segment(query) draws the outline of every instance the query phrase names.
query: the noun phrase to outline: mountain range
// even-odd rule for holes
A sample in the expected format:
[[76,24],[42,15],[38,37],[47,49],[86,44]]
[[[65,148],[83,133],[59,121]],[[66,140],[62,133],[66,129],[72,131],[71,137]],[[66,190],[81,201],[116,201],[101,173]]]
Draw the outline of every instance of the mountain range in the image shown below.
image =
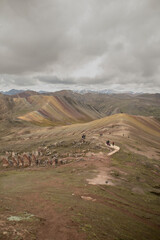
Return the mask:
[[92,92],[86,93],[81,94],[76,92],[66,90],[50,93],[41,93],[33,91],[21,91],[13,95],[0,94],[0,103],[1,119],[14,119],[21,120],[44,126],[49,125],[63,125],[75,123],[80,122],[88,122],[97,119],[112,115],[118,113],[125,113],[133,115],[154,116],[152,117],[160,118],[160,94],[141,94],[135,95],[127,93],[125,94],[104,94]]
[[[75,90],[73,91],[81,94],[92,93],[108,94],[126,93],[133,94],[143,94],[143,92],[135,92],[131,91],[125,92],[122,91],[122,92],[115,90],[108,89],[98,90],[88,90],[85,89],[81,90]],[[0,91],[0,93],[7,95],[14,95],[27,91],[33,91],[31,90],[22,90],[12,89],[8,91]],[[41,90],[37,92],[42,94],[46,93],[49,93],[46,91]]]

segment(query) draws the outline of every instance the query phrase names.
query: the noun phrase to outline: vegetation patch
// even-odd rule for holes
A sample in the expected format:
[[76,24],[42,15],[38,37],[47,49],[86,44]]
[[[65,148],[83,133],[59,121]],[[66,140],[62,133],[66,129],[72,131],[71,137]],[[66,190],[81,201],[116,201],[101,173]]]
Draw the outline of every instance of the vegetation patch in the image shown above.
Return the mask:
[[23,213],[17,216],[11,216],[7,218],[8,221],[12,221],[16,222],[23,221],[35,221],[39,219],[37,218],[32,214],[28,213],[24,212],[26,213]]

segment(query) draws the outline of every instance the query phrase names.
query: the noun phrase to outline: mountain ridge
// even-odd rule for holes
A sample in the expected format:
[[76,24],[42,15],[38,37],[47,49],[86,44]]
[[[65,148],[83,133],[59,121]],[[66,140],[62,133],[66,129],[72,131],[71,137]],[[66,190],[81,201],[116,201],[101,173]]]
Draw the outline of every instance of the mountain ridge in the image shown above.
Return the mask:
[[37,92],[27,90],[29,91],[21,92],[15,95],[8,95],[0,94],[1,115],[1,119],[5,119],[8,117],[12,119],[16,119],[42,125],[53,125],[53,126],[61,124],[61,125],[70,124],[78,122],[86,122],[112,115],[118,113],[124,113],[132,115],[152,116],[160,119],[160,94],[143,94],[139,95],[125,94],[112,94],[88,93],[82,94],[68,90],[64,90],[56,92],[50,93],[45,93],[41,94]]

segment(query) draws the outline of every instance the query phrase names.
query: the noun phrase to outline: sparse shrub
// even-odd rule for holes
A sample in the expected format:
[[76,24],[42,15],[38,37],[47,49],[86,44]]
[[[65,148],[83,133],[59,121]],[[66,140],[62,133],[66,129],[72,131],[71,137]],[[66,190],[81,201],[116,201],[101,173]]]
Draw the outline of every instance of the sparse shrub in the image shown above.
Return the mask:
[[116,170],[112,171],[111,170],[111,175],[115,177],[119,177],[120,176],[120,172],[119,172]]

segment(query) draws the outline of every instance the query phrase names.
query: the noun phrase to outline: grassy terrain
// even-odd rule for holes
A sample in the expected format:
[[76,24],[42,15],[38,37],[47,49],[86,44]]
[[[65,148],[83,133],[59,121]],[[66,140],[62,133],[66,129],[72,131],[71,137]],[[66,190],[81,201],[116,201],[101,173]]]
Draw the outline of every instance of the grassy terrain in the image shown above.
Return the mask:
[[[75,240],[156,240],[160,239],[159,235],[160,225],[160,210],[159,206],[160,186],[160,180],[159,175],[160,167],[159,158],[160,154],[159,150],[160,134],[159,128],[160,123],[153,118],[136,116],[130,116],[126,114],[118,114],[86,123],[79,123],[65,126],[49,127],[40,127],[21,121],[4,121],[0,126],[0,152],[1,156],[5,155],[5,151],[28,152],[46,147],[54,155],[56,154],[59,159],[69,159],[68,164],[55,167],[4,168],[0,164],[0,239],[5,240],[18,240],[22,239],[41,240],[59,239],[64,240],[70,239]],[[106,155],[109,151],[104,143],[109,139],[122,148],[110,158]],[[100,173],[105,174],[107,178],[106,184],[102,185],[89,185],[87,179],[95,179]],[[84,132],[86,135],[86,141],[82,144],[81,137]],[[21,219],[17,222],[15,219]]]
[[[50,222],[49,219],[51,214],[47,209],[46,215],[42,210],[46,205],[50,205],[50,211],[54,210],[56,215],[69,218],[73,224],[70,228],[76,228],[79,233],[84,233],[85,239],[96,239],[103,240],[112,239],[116,240],[147,239],[159,240],[159,222],[160,218],[159,197],[151,192],[159,186],[157,181],[158,177],[152,174],[152,168],[147,165],[154,166],[154,160],[151,161],[138,155],[129,155],[123,152],[115,154],[110,166],[119,169],[114,172],[112,169],[112,175],[114,178],[115,186],[96,186],[88,185],[86,178],[94,178],[96,166],[92,162],[83,161],[78,163],[73,163],[53,169],[41,169],[43,168],[28,170],[9,170],[0,172],[0,185],[1,207],[0,213],[7,227],[15,222],[8,222],[7,217],[14,215],[18,216],[22,213],[27,212],[34,215],[36,219],[43,219],[43,221],[31,222],[26,226],[25,221],[20,222],[13,226],[18,229],[20,224],[22,230],[29,229],[29,235],[24,235],[24,239],[29,236],[36,237],[36,229],[45,229],[45,225]],[[96,201],[88,201],[81,198],[81,196],[89,196]],[[132,191],[135,186],[139,189],[143,189],[143,192]],[[12,231],[9,239],[19,239],[13,238]],[[38,239],[42,239],[40,235]]]

